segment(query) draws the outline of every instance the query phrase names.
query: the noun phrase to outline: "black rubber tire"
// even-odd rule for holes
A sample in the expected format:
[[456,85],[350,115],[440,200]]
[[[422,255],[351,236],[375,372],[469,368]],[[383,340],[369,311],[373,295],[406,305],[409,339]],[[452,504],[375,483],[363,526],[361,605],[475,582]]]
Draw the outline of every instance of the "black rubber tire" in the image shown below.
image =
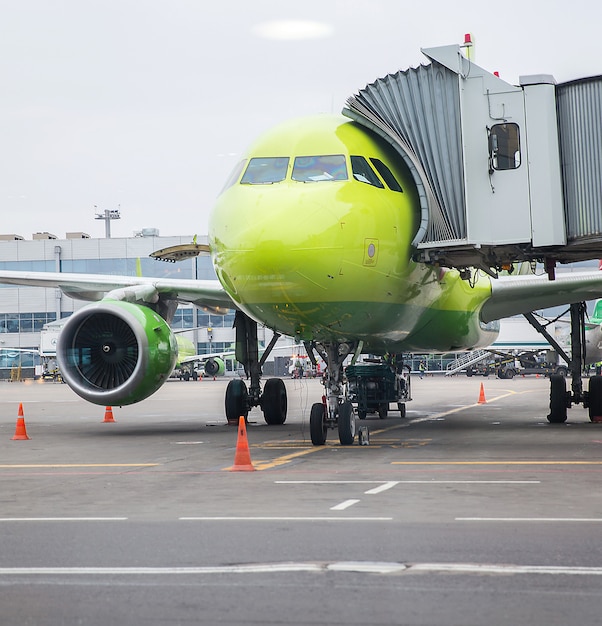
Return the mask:
[[325,406],[321,403],[314,403],[311,408],[310,415],[310,432],[311,440],[313,445],[324,445],[326,441],[327,428],[325,420]]
[[588,395],[588,407],[589,417],[591,421],[598,421],[602,416],[602,376],[598,375],[595,375],[589,378]]
[[242,415],[246,421],[249,412],[248,397],[248,391],[245,382],[239,378],[235,378],[228,383],[225,395],[225,410],[228,423],[237,423]]
[[355,422],[352,403],[347,401],[340,404],[338,418],[337,422],[338,426],[339,440],[342,445],[353,445],[356,433]]
[[269,425],[280,425],[285,423],[287,414],[287,394],[285,385],[282,379],[278,378],[269,378],[266,382],[264,386],[261,402],[261,407],[264,414],[265,422]]
[[400,412],[400,416],[401,418],[405,418],[406,416],[406,404],[404,403],[398,402],[398,408]]
[[567,401],[566,380],[564,376],[556,374],[550,376],[550,414],[546,417],[550,423],[562,423],[566,421],[567,417]]
[[358,410],[358,416],[360,420],[365,420],[366,418],[367,412],[364,410]]

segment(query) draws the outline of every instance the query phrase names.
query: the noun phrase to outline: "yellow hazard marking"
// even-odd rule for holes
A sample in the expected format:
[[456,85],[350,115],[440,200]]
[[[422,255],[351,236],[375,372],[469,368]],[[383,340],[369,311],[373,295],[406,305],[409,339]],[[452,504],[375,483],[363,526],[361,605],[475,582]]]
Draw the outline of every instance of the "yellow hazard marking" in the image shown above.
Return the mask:
[[296,458],[320,451],[328,448],[325,446],[312,446],[312,447],[275,458],[271,461],[257,462],[252,461],[256,470],[263,470],[270,469],[287,464],[288,463]]
[[[298,452],[282,455],[270,461],[252,461],[254,468],[259,471],[270,469],[284,465],[297,458],[323,450],[331,448],[339,444],[326,442],[324,446],[315,446],[303,440],[277,440],[258,444],[252,444],[251,448],[268,449],[279,449],[302,448]],[[471,408],[483,406],[475,402],[474,404],[458,407],[445,412],[413,420],[409,420],[370,432],[371,437],[394,430],[407,427],[416,422],[433,420]],[[410,439],[403,441],[388,439],[371,441],[370,446],[362,446],[363,451],[371,448],[376,449],[386,446],[408,448],[428,445],[433,440],[429,439]],[[513,390],[502,390],[506,392],[487,401],[490,403],[512,395],[518,395],[524,393],[530,393],[532,390],[518,392]],[[432,464],[444,464],[435,462]],[[230,467],[224,469],[229,471]]]
[[529,461],[521,460],[517,461],[502,460],[498,461],[395,461],[391,464],[408,465],[602,465],[602,461],[555,461],[551,460],[545,461]]
[[100,463],[96,464],[0,464],[0,469],[16,469],[31,468],[35,469],[46,468],[88,468],[93,467],[97,468],[101,467],[105,468],[110,467],[155,467],[161,465],[158,463],[123,463],[103,464]]

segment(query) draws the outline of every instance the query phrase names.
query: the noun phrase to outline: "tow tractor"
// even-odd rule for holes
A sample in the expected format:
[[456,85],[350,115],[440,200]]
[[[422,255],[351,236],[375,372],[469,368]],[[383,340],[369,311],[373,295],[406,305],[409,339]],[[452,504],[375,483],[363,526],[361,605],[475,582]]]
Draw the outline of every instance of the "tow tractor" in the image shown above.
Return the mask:
[[368,359],[360,364],[348,365],[345,371],[347,380],[347,397],[356,407],[358,417],[362,420],[366,418],[367,414],[377,414],[382,420],[387,417],[391,402],[396,404],[402,418],[406,416],[406,402],[411,400],[410,367],[394,360]]

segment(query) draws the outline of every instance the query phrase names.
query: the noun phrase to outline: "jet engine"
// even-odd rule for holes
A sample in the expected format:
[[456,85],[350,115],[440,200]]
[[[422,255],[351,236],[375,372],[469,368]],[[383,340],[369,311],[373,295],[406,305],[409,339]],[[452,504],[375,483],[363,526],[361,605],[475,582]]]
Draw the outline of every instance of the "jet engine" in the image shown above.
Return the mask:
[[225,363],[221,358],[217,357],[210,357],[204,364],[204,371],[207,376],[223,376],[225,373]]
[[178,352],[176,339],[166,321],[149,307],[118,300],[105,300],[85,307],[74,313],[65,324],[57,341],[57,359],[63,379],[75,393],[87,401],[101,405],[127,405],[143,400],[152,394],[167,380],[175,365]]

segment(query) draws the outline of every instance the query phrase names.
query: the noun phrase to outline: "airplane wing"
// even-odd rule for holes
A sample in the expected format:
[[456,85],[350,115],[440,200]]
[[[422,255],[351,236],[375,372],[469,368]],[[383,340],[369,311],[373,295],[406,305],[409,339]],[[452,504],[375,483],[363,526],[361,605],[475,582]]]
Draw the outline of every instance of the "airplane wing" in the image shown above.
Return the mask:
[[547,274],[524,276],[504,276],[491,281],[491,296],[482,307],[480,316],[485,323],[498,319],[550,307],[565,305],[582,301],[594,300],[602,296],[602,271],[591,272],[557,274],[555,280],[549,280]]
[[91,301],[101,300],[112,291],[117,299],[136,300],[139,292],[141,300],[153,297],[159,297],[184,303],[191,303],[201,307],[209,308],[216,312],[225,312],[224,309],[232,309],[236,306],[217,280],[167,279],[161,278],[66,273],[14,271],[0,270],[0,283],[51,288],[59,288],[68,296],[77,299]]

